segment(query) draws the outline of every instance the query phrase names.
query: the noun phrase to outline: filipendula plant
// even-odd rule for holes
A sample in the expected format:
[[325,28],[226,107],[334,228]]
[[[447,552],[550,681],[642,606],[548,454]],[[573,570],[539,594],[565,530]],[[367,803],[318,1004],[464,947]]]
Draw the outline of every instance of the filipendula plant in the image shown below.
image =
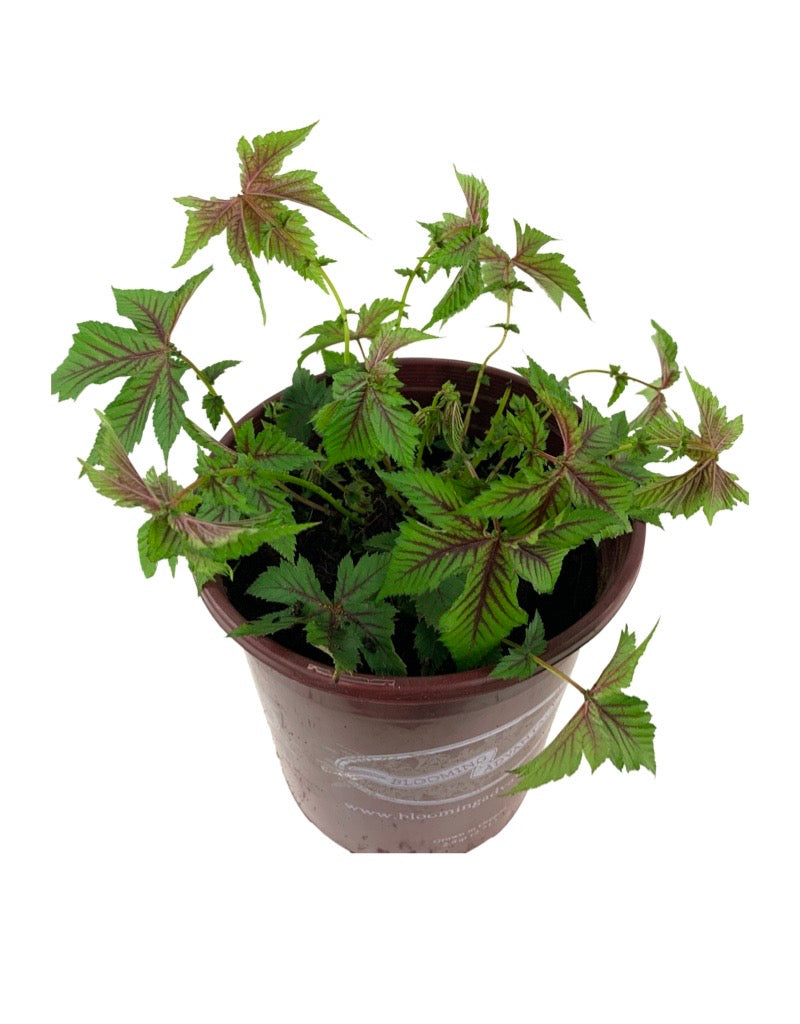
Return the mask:
[[[474,428],[487,365],[517,329],[511,310],[521,292],[542,292],[560,307],[565,296],[589,315],[578,278],[561,254],[547,250],[552,236],[516,221],[508,249],[489,237],[489,194],[483,180],[455,171],[466,209],[426,224],[427,245],[415,264],[397,271],[405,281],[400,297],[369,298],[356,312],[344,305],[330,275],[330,260],[320,255],[302,207],[328,214],[355,228],[307,170],[283,171],[283,162],[311,131],[312,126],[239,141],[240,192],[229,199],[179,198],[188,215],[183,249],[175,267],[184,265],[215,236],[225,233],[229,255],[247,274],[266,317],[258,263],[276,259],[332,296],[332,318],[305,331],[292,382],[258,420],[237,424],[219,389],[221,376],[239,363],[227,357],[201,368],[181,349],[179,316],[213,269],[198,272],[172,292],[113,289],[118,312],[131,326],[89,321],[79,324],[71,349],[51,380],[59,399],[75,398],[89,385],[122,379],[120,391],[100,415],[99,432],[82,470],[102,496],[146,513],[137,540],[144,575],[185,558],[199,588],[217,575],[233,579],[238,566],[258,567],[246,597],[261,608],[238,633],[276,636],[288,645],[310,645],[340,673],[425,674],[487,666],[496,679],[525,679],[544,667],[579,690],[583,705],[555,740],[530,763],[517,769],[520,790],[575,772],[584,755],[593,770],[606,759],[622,769],[654,768],[653,725],[645,702],[624,692],[650,636],[640,645],[626,628],[609,663],[591,688],[584,688],[543,659],[547,641],[536,599],[552,593],[568,552],[630,531],[633,519],[659,525],[661,515],[713,515],[749,498],[719,460],[743,430],[741,416],[731,419],[710,390],[687,375],[698,408],[696,429],[668,406],[666,393],[680,376],[675,341],[653,321],[658,372],[638,378],[616,365],[557,378],[529,357],[517,371],[530,386],[530,394],[504,393],[483,430]],[[497,339],[465,395],[447,381],[424,408],[404,396],[395,355],[485,296],[501,306]],[[142,476],[129,457],[150,423],[165,460],[182,433],[197,447],[196,478],[184,485],[153,468]],[[633,384],[641,397],[636,415],[603,413],[571,391],[571,381],[581,373],[607,373],[613,385],[609,407]],[[427,324],[408,324],[408,296],[414,283],[445,283]],[[202,408],[212,431],[225,419],[231,431],[224,445],[187,415],[188,383],[203,389]],[[690,466],[664,475],[657,468],[683,456]],[[315,375],[303,364],[318,353],[325,372]]]

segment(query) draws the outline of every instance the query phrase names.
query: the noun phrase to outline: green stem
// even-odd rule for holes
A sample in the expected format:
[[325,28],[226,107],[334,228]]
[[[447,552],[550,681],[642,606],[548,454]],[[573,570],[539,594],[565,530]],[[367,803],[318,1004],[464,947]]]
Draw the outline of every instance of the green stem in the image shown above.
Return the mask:
[[338,306],[342,320],[345,361],[349,361],[350,349],[350,335],[349,326],[347,320],[347,312],[341,299],[330,277],[325,270],[323,266],[318,265],[321,274],[326,284],[330,290]]
[[[221,397],[207,377],[186,355],[171,344],[172,351],[195,373],[198,378],[204,385],[212,396],[217,398]],[[237,429],[236,423],[223,401],[222,407],[222,411],[224,415],[229,422],[235,437]]]
[[504,330],[500,342],[485,358],[479,370],[464,420],[461,435],[462,443],[466,436],[469,428],[472,414],[475,409],[484,372],[489,362],[502,348],[508,336],[512,302],[513,302],[513,293],[509,292],[506,301],[506,314]]
[[[566,378],[571,381],[573,378],[583,374],[592,373],[599,373],[614,377],[618,376],[607,369],[592,368],[574,372]],[[664,386],[659,385],[636,378],[626,373],[622,374],[629,382],[637,383],[657,391],[661,391],[665,390]]]
[[407,279],[401,298],[395,326],[399,327],[401,323],[411,285],[414,280],[418,277],[419,272],[422,268],[425,261],[433,251],[435,247],[431,245],[423,256],[419,260],[413,272]]
[[532,659],[541,667],[555,675],[566,683],[574,687],[582,694],[584,698],[588,697],[589,692],[572,679],[571,677],[555,666],[547,662],[536,655],[532,655]]
[[[302,488],[311,492],[326,500],[331,507],[345,518],[354,520],[355,516],[346,507],[323,488],[308,480],[288,474],[272,471],[271,476],[277,483],[290,484]],[[212,479],[211,475],[200,475],[193,483],[185,487],[172,498],[171,504],[176,505],[187,495]],[[237,467],[230,467],[217,472],[214,477],[228,477],[241,476],[246,471]],[[299,495],[295,495],[298,500],[302,500]]]

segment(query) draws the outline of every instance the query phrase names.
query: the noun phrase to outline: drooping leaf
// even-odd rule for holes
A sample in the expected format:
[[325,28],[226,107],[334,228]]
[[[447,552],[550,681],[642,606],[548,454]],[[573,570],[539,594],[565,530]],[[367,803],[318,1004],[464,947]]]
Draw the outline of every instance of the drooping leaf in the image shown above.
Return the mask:
[[593,772],[604,760],[610,760],[618,769],[635,770],[644,767],[654,773],[656,769],[653,742],[655,729],[645,702],[621,691],[629,686],[636,666],[652,636],[653,630],[637,648],[634,635],[625,628],[622,632],[616,652],[592,688],[585,692],[584,703],[555,739],[533,760],[514,770],[521,780],[512,792],[523,791],[574,773],[585,756]]
[[677,345],[671,336],[655,321],[650,320],[655,333],[651,336],[659,357],[661,373],[659,379],[653,382],[651,387],[643,389],[640,393],[649,399],[648,405],[635,421],[636,425],[640,426],[648,422],[660,413],[666,410],[666,401],[662,391],[675,383],[680,377],[680,371],[677,361]]
[[143,289],[131,290],[114,289],[118,311],[133,321],[135,329],[94,322],[80,323],[69,354],[52,376],[53,391],[60,399],[75,398],[90,384],[102,384],[119,377],[127,377],[120,392],[106,409],[106,416],[127,452],[140,441],[151,410],[157,438],[166,458],[185,421],[184,405],[188,396],[180,380],[188,367],[172,343],[172,333],[185,305],[212,269],[208,269],[185,282],[174,293]]
[[226,232],[229,252],[234,263],[244,267],[258,296],[264,318],[265,312],[260,283],[254,260],[258,256],[277,259],[301,275],[326,288],[314,238],[302,213],[285,205],[287,201],[315,208],[332,216],[355,228],[351,221],[331,202],[317,183],[315,173],[307,170],[279,173],[285,158],[306,138],[313,125],[303,128],[257,136],[250,142],[243,138],[239,142],[241,193],[231,198],[206,200],[191,196],[177,199],[186,209],[188,219],[183,250],[175,266],[183,265],[215,235]]
[[223,415],[224,407],[224,401],[220,395],[215,395],[208,393],[202,398],[202,406],[207,415],[212,427],[216,430]]
[[[682,474],[669,477],[655,476],[654,480],[640,488],[636,495],[636,510],[648,512],[665,512],[675,517],[679,515],[690,516],[702,508],[710,524],[718,511],[732,508],[737,502],[748,503],[749,493],[737,483],[737,476],[722,469],[719,463],[719,455],[733,444],[743,429],[742,416],[728,420],[726,410],[709,390],[696,382],[687,373],[700,413],[699,432],[682,438],[683,449],[694,465]],[[669,422],[664,413],[654,421],[663,435]]]
[[483,278],[479,262],[476,257],[467,262],[458,271],[452,283],[436,305],[426,326],[430,326],[439,322],[443,323],[465,309],[483,293]]
[[588,309],[574,270],[563,262],[564,256],[558,253],[540,253],[543,244],[553,241],[551,237],[527,225],[523,228],[516,220],[517,251],[512,260],[513,265],[534,279],[560,309],[564,293],[569,296],[588,315]]

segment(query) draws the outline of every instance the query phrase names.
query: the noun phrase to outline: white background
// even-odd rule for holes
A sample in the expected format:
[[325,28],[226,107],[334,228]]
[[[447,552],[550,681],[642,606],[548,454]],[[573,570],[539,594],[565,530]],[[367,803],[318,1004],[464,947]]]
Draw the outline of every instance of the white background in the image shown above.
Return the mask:
[[[4,570],[6,597],[1,739],[3,1009],[8,1023],[208,1022],[540,1019],[626,1021],[795,1020],[796,888],[797,587],[794,411],[797,382],[797,77],[788,3],[453,3],[169,4],[94,5],[79,1],[7,15],[4,66]],[[683,364],[745,420],[745,434],[725,462],[751,491],[751,506],[650,531],[642,574],[618,621],[584,652],[575,673],[588,684],[610,654],[624,622],[643,636],[660,615],[662,623],[640,667],[636,691],[649,701],[657,726],[658,775],[619,775],[607,766],[534,792],[502,835],[465,857],[353,857],[322,837],[297,810],[284,783],[243,657],[207,616],[186,573],[142,578],[135,553],[136,512],[116,510],[77,477],[77,456],[87,454],[104,391],[60,405],[46,393],[78,320],[116,318],[110,286],[171,289],[213,261],[216,267],[180,323],[180,341],[201,363],[232,356],[247,362],[227,377],[226,398],[241,413],[286,384],[301,330],[336,312],[328,298],[278,266],[263,271],[270,324],[263,330],[250,284],[217,238],[186,269],[170,270],[180,251],[185,217],[173,195],[227,196],[235,185],[237,138],[321,121],[287,167],[311,167],[333,200],[372,238],[311,213],[345,303],[352,306],[403,287],[392,271],[420,254],[425,235],[416,224],[462,205],[451,164],[488,182],[493,237],[511,246],[513,216],[553,235],[582,280],[593,321],[566,303],[562,315],[540,294],[517,304],[524,334],[499,361],[512,366],[526,350],[559,372],[615,361],[652,378],[651,316],[674,334]],[[482,357],[502,310],[488,298],[427,353]],[[609,392],[604,380],[583,378],[596,402]],[[692,423],[694,416],[685,380],[677,401]],[[158,454],[144,446],[135,457],[144,470]]]

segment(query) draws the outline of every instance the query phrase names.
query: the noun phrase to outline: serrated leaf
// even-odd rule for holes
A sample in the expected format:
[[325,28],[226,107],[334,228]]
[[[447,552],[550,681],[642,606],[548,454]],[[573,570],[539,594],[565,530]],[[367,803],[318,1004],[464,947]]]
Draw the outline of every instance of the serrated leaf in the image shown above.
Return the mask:
[[224,412],[224,401],[220,395],[215,395],[208,393],[202,397],[202,407],[208,417],[209,421],[214,429],[217,428]]
[[312,418],[330,398],[330,389],[324,380],[319,380],[302,367],[297,367],[294,372],[291,385],[282,394],[279,410],[276,417],[276,423],[290,436],[304,443],[309,441],[312,433]]
[[479,548],[475,566],[468,571],[459,597],[440,619],[441,639],[452,655],[458,667],[463,669],[482,664],[513,628],[524,623],[526,616],[516,597],[517,573],[508,549],[498,535]]
[[401,348],[418,341],[429,340],[435,336],[413,328],[384,325],[377,328],[364,364],[366,371],[373,371],[382,363],[389,359]]
[[490,678],[507,679],[528,679],[541,669],[539,658],[544,652],[546,647],[545,628],[538,610],[532,621],[527,627],[523,641],[520,645],[511,649],[499,662],[490,674]]
[[436,305],[426,326],[430,326],[439,322],[445,322],[459,312],[465,309],[483,293],[483,279],[480,264],[474,259],[461,268],[445,294]]
[[418,468],[388,472],[377,470],[378,475],[385,484],[398,492],[421,514],[434,523],[443,516],[451,516],[463,507],[464,499],[454,482],[430,470]]
[[583,705],[554,740],[534,760],[514,770],[521,780],[511,792],[523,791],[574,773],[585,756],[593,772],[604,760],[609,760],[619,769],[636,770],[643,766],[654,773],[656,768],[653,746],[654,728],[645,702],[621,692],[630,684],[635,667],[653,635],[653,630],[640,646],[636,648],[635,637],[626,628],[622,631],[616,652],[590,691],[586,691]]
[[567,294],[588,315],[588,309],[574,270],[563,262],[564,256],[558,253],[542,253],[538,250],[553,238],[527,225],[523,229],[516,220],[517,251],[511,263],[534,279],[560,309],[563,295]]
[[333,400],[317,412],[313,424],[323,440],[329,460],[334,464],[354,458],[374,460],[387,454],[401,466],[408,466],[412,463],[420,431],[401,393],[401,385],[394,373],[384,365],[379,368],[381,372],[369,372],[359,368],[347,368],[335,374],[333,382]]
[[[702,509],[710,523],[717,512],[734,507],[737,502],[749,503],[749,493],[738,484],[736,476],[719,467],[719,455],[730,447],[741,434],[743,423],[741,415],[729,421],[725,409],[708,389],[694,381],[687,373],[700,413],[699,434],[690,432],[683,442],[683,451],[695,464],[684,473],[670,477],[654,476],[654,481],[639,488],[636,494],[636,511],[669,513],[674,517],[680,515],[689,516]],[[664,436],[664,431],[675,422],[662,414],[649,425],[649,438]]]
[[228,359],[219,361],[212,364],[201,371],[206,380],[213,384],[226,370],[234,367],[240,365],[240,361]]
[[260,283],[253,258],[260,255],[278,260],[326,290],[315,243],[305,217],[299,211],[286,207],[284,200],[316,208],[355,228],[351,221],[330,201],[316,181],[315,172],[301,170],[279,174],[283,161],[307,136],[313,125],[304,128],[258,136],[250,142],[243,138],[239,143],[241,194],[229,199],[205,200],[190,196],[177,199],[187,210],[187,225],[184,246],[176,266],[184,264],[215,235],[226,232],[229,252],[234,263],[243,266],[247,272],[265,315]]
[[384,578],[388,555],[379,553],[363,556],[356,564],[348,554],[340,562],[333,599],[328,598],[318,581],[311,565],[305,558],[299,558],[296,565],[286,563],[270,568],[253,583],[248,592],[263,599],[292,606],[292,619],[304,622],[308,641],[331,656],[337,671],[356,671],[362,661],[373,671],[404,675],[404,667],[393,648],[391,640],[395,609],[377,597]]
[[400,524],[398,540],[391,554],[382,596],[406,594],[414,595],[433,590],[448,578],[471,567],[489,541],[479,521],[454,519],[443,525],[432,526],[413,520],[406,520]]
[[189,279],[173,293],[144,289],[128,290],[114,289],[118,311],[133,321],[135,329],[94,322],[80,323],[69,354],[53,375],[52,386],[61,399],[76,398],[90,383],[101,384],[122,376],[128,378],[119,393],[106,409],[107,416],[124,448],[129,452],[140,441],[151,410],[157,438],[166,458],[185,421],[183,407],[188,398],[180,379],[187,369],[172,342],[172,333],[187,302],[210,272],[210,268]]
[[353,338],[363,338],[372,339],[376,337],[387,319],[397,314],[402,307],[398,300],[387,298],[373,300],[369,307],[362,305],[359,311],[357,325],[352,335]]
[[162,506],[162,502],[134,467],[108,419],[103,414],[98,412],[101,421],[101,425],[94,451],[94,464],[82,463],[83,471],[100,494],[113,500],[117,505],[125,507],[141,507],[150,512],[159,512]]
[[530,535],[524,536],[509,543],[512,561],[518,575],[530,582],[539,593],[551,593],[559,576],[565,554],[588,540],[618,535],[624,529],[618,517],[611,513],[592,508],[577,509],[568,508]]

